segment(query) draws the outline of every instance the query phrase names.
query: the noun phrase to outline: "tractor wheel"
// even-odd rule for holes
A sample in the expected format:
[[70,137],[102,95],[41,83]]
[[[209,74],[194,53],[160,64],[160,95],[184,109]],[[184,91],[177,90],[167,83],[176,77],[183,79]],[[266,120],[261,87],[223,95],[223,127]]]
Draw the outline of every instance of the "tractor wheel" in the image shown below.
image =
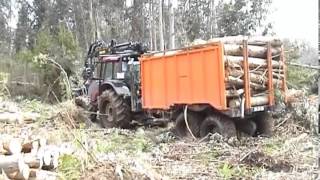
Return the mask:
[[113,90],[106,89],[101,95],[99,101],[99,117],[101,125],[106,128],[118,127],[119,128],[130,128],[131,116],[130,109],[128,105],[121,96],[117,95]]
[[[187,114],[187,119],[188,125],[192,133],[195,137],[200,137],[200,126],[202,119],[201,115],[197,114],[199,113],[189,111]],[[180,113],[176,119],[175,129],[174,130],[177,136],[182,138],[185,137],[190,137],[191,135],[189,131],[185,122],[185,120],[184,113]]]
[[255,122],[250,119],[246,119],[244,120],[240,120],[236,121],[236,126],[237,130],[245,133],[250,136],[254,136],[256,132],[257,128],[257,126]]
[[235,123],[230,119],[229,118],[214,114],[215,115],[210,115],[201,123],[200,130],[200,137],[205,138],[210,132],[211,134],[218,133],[223,136],[228,138],[231,137],[236,136],[236,130]]
[[268,137],[272,136],[273,132],[274,121],[270,114],[267,112],[264,112],[260,113],[253,118],[254,122],[256,123],[257,127],[256,135],[264,136]]

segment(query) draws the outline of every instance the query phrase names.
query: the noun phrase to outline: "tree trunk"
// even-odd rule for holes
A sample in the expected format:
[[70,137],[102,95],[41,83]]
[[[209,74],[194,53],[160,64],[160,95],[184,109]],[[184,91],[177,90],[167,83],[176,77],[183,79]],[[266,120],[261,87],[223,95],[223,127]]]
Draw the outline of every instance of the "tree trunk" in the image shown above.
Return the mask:
[[175,49],[175,31],[174,29],[175,17],[173,4],[173,0],[170,0],[170,11],[169,22],[170,20],[169,26],[170,24],[169,33],[170,48],[169,46],[170,49]]
[[163,51],[164,51],[164,36],[163,32],[164,34],[163,29],[163,0],[160,0],[159,3],[159,26],[160,42],[160,50]]
[[152,51],[154,49],[153,46],[153,10],[152,12],[153,4],[153,0],[149,0],[149,17],[150,15],[149,19],[150,17],[149,21],[150,27],[149,31],[150,35],[150,50]]
[[210,0],[210,37],[211,39],[216,36],[216,19],[215,15],[216,17],[215,10],[215,0]]

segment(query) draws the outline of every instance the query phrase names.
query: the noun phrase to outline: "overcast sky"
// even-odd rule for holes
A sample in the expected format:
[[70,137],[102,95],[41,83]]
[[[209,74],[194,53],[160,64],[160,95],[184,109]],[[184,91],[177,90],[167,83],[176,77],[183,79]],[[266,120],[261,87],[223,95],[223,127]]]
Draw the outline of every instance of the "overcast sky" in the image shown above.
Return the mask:
[[274,32],[281,37],[287,37],[291,39],[296,39],[305,40],[309,42],[313,47],[317,48],[318,42],[318,0],[273,0],[272,8],[274,12],[269,16],[268,20],[274,22]]
[[[267,21],[273,22],[274,27],[274,31],[279,37],[284,38],[296,39],[300,40],[304,40],[310,43],[313,47],[317,48],[318,40],[318,0],[273,0],[272,6],[270,10],[272,11],[268,17]],[[15,17],[11,23],[10,22],[11,27],[15,27],[16,22],[18,17]],[[129,4],[133,0],[126,0]],[[17,14],[16,10],[13,14]],[[27,1],[32,2],[32,0]]]

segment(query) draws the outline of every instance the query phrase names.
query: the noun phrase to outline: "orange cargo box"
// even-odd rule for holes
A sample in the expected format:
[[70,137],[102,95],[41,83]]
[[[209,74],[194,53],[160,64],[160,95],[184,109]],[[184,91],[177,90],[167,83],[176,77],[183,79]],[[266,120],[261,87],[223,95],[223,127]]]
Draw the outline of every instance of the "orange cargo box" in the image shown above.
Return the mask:
[[225,71],[223,59],[223,47],[221,43],[213,43],[200,46],[194,46],[188,49],[184,49],[162,53],[150,55],[146,55],[141,58],[141,80],[142,102],[143,108],[148,109],[169,109],[171,106],[179,104],[209,104],[218,110],[227,110],[225,83],[224,79],[225,75]]

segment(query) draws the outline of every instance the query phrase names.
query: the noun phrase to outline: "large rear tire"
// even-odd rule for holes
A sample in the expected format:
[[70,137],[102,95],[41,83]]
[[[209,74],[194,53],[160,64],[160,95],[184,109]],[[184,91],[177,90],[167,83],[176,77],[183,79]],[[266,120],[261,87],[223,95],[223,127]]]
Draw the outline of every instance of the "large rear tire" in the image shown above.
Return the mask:
[[[203,120],[200,114],[196,113],[197,112],[188,111],[187,114],[187,119],[188,125],[192,133],[195,137],[200,137],[200,125],[202,120]],[[191,137],[190,131],[188,129],[186,125],[185,120],[184,113],[180,113],[177,118],[176,121],[175,128],[174,130],[177,136],[181,138],[187,137]]]
[[257,135],[269,137],[272,136],[273,132],[274,124],[274,120],[271,115],[270,113],[266,112],[262,112],[258,114],[253,118],[253,119],[257,126],[256,136]]
[[200,135],[202,138],[206,137],[209,133],[214,134],[214,133],[218,133],[223,136],[228,138],[236,136],[236,127],[234,121],[226,117],[224,117],[220,115],[213,114],[206,117],[206,119],[201,123],[200,130]]
[[101,95],[99,99],[99,119],[102,126],[106,128],[111,128],[115,127],[120,128],[130,128],[131,124],[130,125],[131,119],[131,114],[129,105],[124,101],[123,97],[122,97],[118,95],[112,90],[106,89]]

